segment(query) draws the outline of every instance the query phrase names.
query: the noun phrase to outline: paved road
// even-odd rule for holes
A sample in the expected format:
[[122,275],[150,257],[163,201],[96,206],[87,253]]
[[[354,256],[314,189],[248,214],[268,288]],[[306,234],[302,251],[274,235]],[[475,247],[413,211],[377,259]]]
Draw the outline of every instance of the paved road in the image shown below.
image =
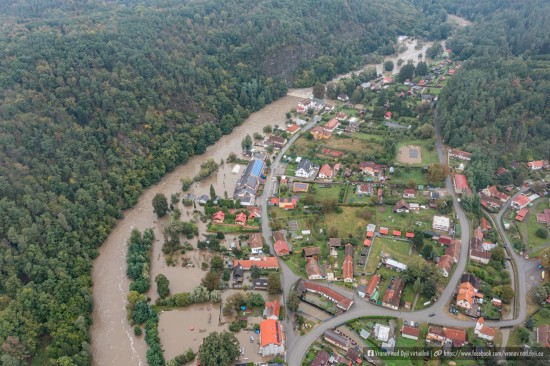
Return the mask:
[[515,251],[511,242],[502,224],[502,218],[507,209],[510,205],[513,199],[528,190],[528,188],[523,188],[505,203],[497,215],[496,221],[498,229],[507,247],[509,253],[512,258],[516,268],[518,285],[515,287],[516,295],[516,301],[519,301],[519,309],[517,319],[523,322],[527,317],[527,295],[530,289],[537,284],[537,279],[531,278],[531,274],[538,274],[537,269],[537,260],[527,260]]
[[[268,200],[273,188],[273,179],[275,179],[272,172],[280,163],[282,157],[288,149],[296,140],[302,134],[313,127],[321,120],[321,116],[315,116],[311,122],[304,126],[294,135],[280,151],[271,165],[272,168],[266,179],[262,196],[259,197],[259,201],[261,206],[261,212],[262,218],[261,222],[262,230],[262,234],[266,242],[273,252],[272,230],[269,225],[268,210]],[[282,280],[283,296],[285,300],[290,292],[292,286],[299,278],[286,264],[283,260],[279,260],[279,264],[282,275]],[[288,315],[285,320],[285,325],[287,341],[287,344],[293,344],[294,338],[299,335],[293,331],[292,318]]]
[[[419,311],[411,312],[406,312],[396,311],[382,307],[360,300],[356,302],[350,310],[343,314],[333,318],[316,327],[307,334],[288,344],[287,358],[289,365],[300,365],[304,355],[311,344],[326,330],[340,325],[357,317],[369,315],[382,316],[392,315],[414,321],[423,322],[429,319],[431,323],[452,326],[460,326],[464,327],[473,326],[475,322],[452,319],[446,315],[445,307],[454,294],[455,288],[452,284],[457,284],[467,265],[469,240],[470,240],[470,227],[469,222],[463,210],[457,200],[450,177],[447,177],[445,182],[447,191],[452,195],[454,211],[462,229],[461,247],[462,246],[460,257],[455,270],[450,280],[450,285],[446,287],[437,302],[428,308]],[[437,149],[440,161],[446,164],[446,157],[445,157],[439,133],[437,132]],[[428,318],[431,313],[435,313],[434,317]],[[438,131],[438,127],[436,124],[436,130]]]
[[[454,211],[462,229],[461,247],[461,256],[448,286],[444,290],[437,302],[428,308],[419,311],[409,312],[395,311],[360,300],[356,301],[350,310],[338,316],[332,318],[317,326],[304,336],[294,337],[287,344],[287,361],[289,365],[294,366],[300,365],[305,354],[313,342],[327,330],[343,324],[355,318],[363,316],[386,316],[391,315],[405,319],[420,322],[428,321],[433,324],[458,327],[472,327],[476,324],[474,320],[462,320],[451,318],[447,315],[445,307],[453,295],[456,287],[451,284],[458,284],[459,278],[466,268],[469,249],[470,231],[470,224],[454,193],[454,189],[450,177],[447,177],[445,182],[447,190],[452,196]],[[511,326],[522,323],[526,317],[526,291],[525,286],[519,285],[518,295],[521,302],[519,316],[515,319],[496,321],[487,321],[486,325],[494,327]],[[530,262],[512,251],[516,262],[520,267],[518,279],[518,284],[525,284],[525,269],[530,269],[537,264]],[[442,163],[447,163],[439,130],[439,125],[436,111],[434,120],[435,122],[437,143],[436,144],[439,158]],[[509,202],[499,214],[499,226],[502,214]],[[509,240],[504,233],[506,244],[511,247]],[[433,317],[428,316],[435,313]],[[293,278],[297,277],[293,273]]]

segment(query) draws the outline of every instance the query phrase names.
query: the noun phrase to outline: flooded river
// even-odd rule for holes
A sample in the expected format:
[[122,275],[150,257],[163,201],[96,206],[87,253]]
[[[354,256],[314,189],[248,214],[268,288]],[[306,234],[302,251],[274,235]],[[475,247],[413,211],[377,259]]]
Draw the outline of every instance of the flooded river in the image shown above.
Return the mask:
[[[181,177],[194,177],[198,172],[201,164],[209,159],[213,159],[218,163],[232,152],[238,154],[241,150],[241,141],[247,134],[262,133],[263,126],[284,123],[286,113],[296,105],[298,98],[287,96],[254,113],[240,126],[235,128],[231,134],[223,137],[214,145],[209,147],[203,155],[196,156],[167,175],[156,185],[144,191],[135,207],[124,212],[124,219],[120,220],[100,249],[100,255],[94,262],[92,274],[94,307],[93,314],[93,325],[91,329],[93,361],[93,365],[147,365],[145,355],[147,347],[142,337],[135,337],[126,319],[125,307],[129,284],[125,274],[126,267],[125,260],[127,248],[127,241],[133,228],[137,228],[142,231],[146,228],[153,227],[157,238],[153,250],[151,274],[153,279],[157,273],[163,272],[170,281],[171,292],[187,291],[198,284],[204,273],[199,269],[166,268],[161,249],[162,244],[161,225],[153,211],[151,202],[155,194],[164,193],[168,198],[172,193],[181,192]],[[196,194],[209,194],[210,183],[214,186],[218,195],[222,196],[225,190],[231,196],[238,174],[231,174],[232,166],[225,164],[218,172],[209,179],[195,185],[190,189]],[[154,282],[150,296],[155,299],[156,292]],[[186,210],[182,209],[182,219],[186,221]]]
[[[433,42],[423,41],[416,39],[407,39],[402,42],[398,42],[399,47],[406,47],[406,49],[396,55],[385,57],[383,61],[392,61],[394,64],[394,69],[390,72],[385,72],[383,69],[383,62],[378,64],[367,64],[362,69],[336,76],[332,81],[335,82],[344,78],[350,78],[354,74],[358,74],[362,71],[368,68],[376,68],[377,74],[389,77],[398,73],[403,65],[405,65],[411,59],[416,66],[421,61],[431,62],[431,60],[426,58],[426,52],[433,44]],[[290,89],[288,95],[304,98],[311,98],[313,93],[311,86],[310,88]],[[398,59],[404,60],[403,61],[402,65],[398,65]],[[418,57],[421,53],[422,57]]]
[[[241,141],[247,134],[262,133],[263,126],[284,123],[286,113],[295,106],[299,98],[312,97],[312,88],[290,90],[287,97],[282,98],[250,116],[242,125],[234,129],[230,135],[222,137],[215,145],[209,147],[203,155],[194,157],[168,174],[156,185],[144,191],[135,207],[127,211],[99,250],[100,255],[94,262],[92,274],[94,307],[91,345],[94,365],[146,365],[146,346],[143,337],[135,337],[127,321],[125,308],[129,282],[125,274],[126,268],[125,260],[127,248],[127,241],[133,228],[137,228],[142,231],[153,226],[157,239],[153,248],[151,275],[153,279],[159,273],[165,274],[170,282],[170,288],[173,293],[190,290],[199,283],[205,272],[200,269],[200,263],[208,260],[195,251],[189,254],[191,261],[195,264],[195,268],[167,267],[162,254],[162,225],[165,219],[159,220],[153,212],[151,201],[155,194],[162,193],[169,197],[172,193],[181,192],[181,177],[194,177],[198,172],[201,164],[209,159],[213,159],[218,163],[232,152],[238,154],[241,150]],[[223,196],[225,191],[231,195],[239,175],[231,172],[235,165],[225,164],[212,177],[191,187],[190,191],[196,194],[209,194],[209,186],[213,185],[218,195]],[[160,332],[163,339],[163,344],[167,342],[167,359],[186,350],[189,346],[196,347],[195,340],[181,350],[180,344],[173,344],[170,339],[179,337],[168,324],[183,321],[186,309],[173,312],[165,312],[160,319]],[[417,40],[405,40],[407,50],[386,59],[394,61],[395,67],[393,73],[398,73],[397,59],[403,59],[405,64],[409,59],[416,63],[425,59],[425,52],[433,43],[424,42],[421,49],[416,49]],[[208,315],[208,310],[194,307],[188,312],[197,317],[197,328],[205,323],[203,317]],[[182,220],[188,220],[192,218],[191,214],[179,204],[182,211]],[[462,26],[470,24],[461,18],[453,17],[452,20]],[[153,282],[149,296],[154,300],[156,296],[156,290]],[[253,344],[247,345],[246,355],[254,353]],[[376,66],[378,73],[382,74],[382,64],[364,66],[369,67]],[[219,310],[211,309],[212,316],[219,315]],[[204,230],[205,225],[199,222],[200,231]],[[351,73],[334,78],[350,77]],[[422,58],[417,57],[422,52]]]

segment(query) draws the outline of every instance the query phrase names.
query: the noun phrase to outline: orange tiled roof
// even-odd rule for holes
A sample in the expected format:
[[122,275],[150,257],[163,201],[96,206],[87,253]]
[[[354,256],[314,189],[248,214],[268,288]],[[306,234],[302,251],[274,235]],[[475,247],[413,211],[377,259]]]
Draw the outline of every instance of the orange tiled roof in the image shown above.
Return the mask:
[[271,319],[265,319],[260,324],[260,330],[261,346],[265,347],[271,344],[281,345],[283,341],[282,327],[279,321]]

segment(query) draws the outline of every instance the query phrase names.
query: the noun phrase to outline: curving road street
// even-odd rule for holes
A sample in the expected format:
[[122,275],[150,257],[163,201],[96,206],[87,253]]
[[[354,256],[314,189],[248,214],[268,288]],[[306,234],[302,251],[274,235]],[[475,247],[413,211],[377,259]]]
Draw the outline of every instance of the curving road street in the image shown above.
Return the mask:
[[[452,297],[456,287],[451,284],[458,284],[461,275],[466,268],[468,260],[470,233],[470,224],[465,213],[457,200],[451,178],[447,177],[445,182],[447,190],[452,196],[454,211],[462,229],[461,248],[460,259],[450,280],[450,285],[446,287],[436,303],[427,308],[419,311],[407,312],[396,311],[382,307],[360,300],[356,301],[350,310],[340,315],[333,317],[318,325],[305,335],[299,336],[293,331],[291,317],[287,317],[285,325],[287,340],[287,361],[289,365],[295,366],[300,365],[304,356],[312,343],[327,330],[343,324],[355,318],[368,315],[381,316],[391,315],[419,322],[425,322],[428,318],[430,323],[458,327],[474,327],[475,320],[460,320],[449,317],[445,308]],[[526,272],[536,268],[536,263],[527,260],[515,253],[501,223],[502,215],[510,203],[511,198],[498,214],[497,221],[500,230],[518,269],[517,298],[520,302],[520,310],[517,318],[508,320],[494,321],[486,321],[487,325],[497,327],[518,325],[523,322],[527,316],[526,295],[528,290],[526,285]],[[272,234],[269,224],[267,209],[267,200],[273,187],[272,173],[267,178],[263,193],[260,199],[262,211],[262,233],[267,243],[272,247]],[[288,294],[293,284],[299,277],[288,267],[284,261],[279,261],[283,277],[282,284],[285,298]],[[439,123],[436,110],[434,116],[434,122],[437,140],[436,145],[440,161],[446,164],[446,158],[439,129]],[[282,149],[272,164],[273,168],[279,164],[281,158],[292,144],[300,136],[296,133]],[[312,128],[321,118],[316,116],[312,122],[302,128],[301,134]],[[337,288],[338,291],[347,295],[352,295],[348,290]],[[433,317],[429,318],[430,313],[436,313]]]

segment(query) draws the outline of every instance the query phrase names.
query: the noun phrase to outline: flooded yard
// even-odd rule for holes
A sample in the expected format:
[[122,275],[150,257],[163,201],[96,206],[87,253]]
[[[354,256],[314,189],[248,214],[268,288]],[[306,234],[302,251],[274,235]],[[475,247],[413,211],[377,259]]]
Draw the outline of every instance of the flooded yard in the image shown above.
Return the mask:
[[[144,191],[135,207],[124,212],[124,218],[119,221],[99,250],[99,256],[94,262],[92,274],[94,309],[92,314],[93,324],[91,328],[93,365],[146,365],[145,353],[147,348],[143,337],[135,337],[132,330],[126,319],[126,297],[128,293],[129,281],[126,275],[126,263],[127,241],[132,230],[136,228],[142,231],[147,228],[153,228],[157,239],[154,244],[152,253],[151,274],[152,280],[159,273],[165,274],[170,282],[170,289],[172,293],[187,291],[198,285],[205,272],[199,269],[203,259],[199,257],[192,257],[192,261],[199,263],[194,268],[168,267],[162,253],[163,236],[162,225],[168,222],[168,218],[158,219],[154,213],[151,202],[156,193],[162,193],[169,197],[172,193],[181,192],[180,178],[185,177],[193,177],[198,173],[201,164],[212,158],[218,163],[232,152],[240,155],[242,139],[248,134],[256,132],[263,134],[262,130],[265,125],[284,124],[286,119],[285,114],[296,105],[298,98],[287,96],[250,115],[241,126],[236,127],[230,135],[224,136],[214,145],[209,147],[203,155],[193,157],[186,164],[179,166],[172,172],[168,174],[157,184]],[[190,190],[196,194],[209,194],[209,186],[213,185],[218,195],[223,196],[225,191],[230,195],[240,174],[232,174],[234,166],[226,163],[210,178],[192,186]],[[156,288],[153,281],[149,295],[154,300],[156,296]],[[182,220],[188,220],[187,211],[192,209],[183,208],[180,204],[182,211]],[[205,225],[199,221],[199,231],[204,232]],[[182,350],[175,349],[169,352],[180,354]],[[175,334],[176,330],[165,329]],[[196,238],[191,243],[196,246]],[[196,311],[188,314],[196,316]]]
[[[228,327],[233,318],[227,318],[222,315],[220,304],[208,304],[196,304],[185,308],[162,312],[159,316],[159,334],[164,350],[166,360],[170,360],[191,348],[194,352],[198,351],[203,339],[211,332],[229,331]],[[259,335],[251,330],[243,330],[234,334],[240,343],[241,353],[240,361],[253,362],[265,362],[272,358],[259,356]],[[261,315],[261,309],[257,309],[247,318],[250,329],[254,323],[259,324],[263,319]],[[281,296],[271,296],[265,291],[257,291],[267,301],[277,300],[282,301]],[[225,290],[222,296],[224,301],[231,295],[239,292],[246,293],[240,290]]]

